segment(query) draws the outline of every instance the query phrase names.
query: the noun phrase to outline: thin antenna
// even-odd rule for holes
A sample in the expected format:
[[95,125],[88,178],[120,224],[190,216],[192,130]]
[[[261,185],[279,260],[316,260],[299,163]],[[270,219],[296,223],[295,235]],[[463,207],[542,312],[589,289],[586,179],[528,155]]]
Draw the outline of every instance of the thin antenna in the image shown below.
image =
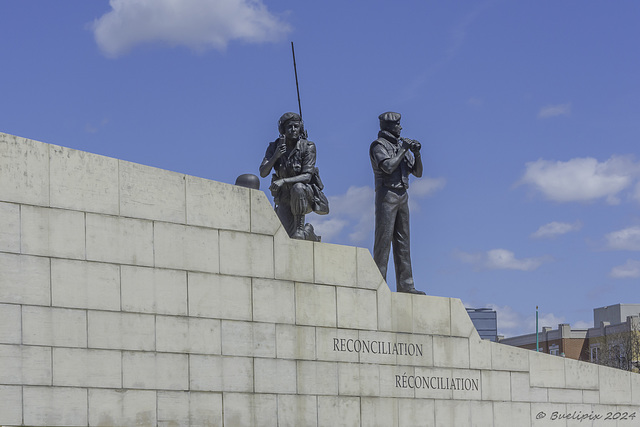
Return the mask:
[[291,42],[292,54],[293,58],[294,74],[295,72],[296,87],[298,100],[299,110],[299,114],[302,120],[302,114],[300,96],[298,80],[296,63],[294,46],[293,42]]

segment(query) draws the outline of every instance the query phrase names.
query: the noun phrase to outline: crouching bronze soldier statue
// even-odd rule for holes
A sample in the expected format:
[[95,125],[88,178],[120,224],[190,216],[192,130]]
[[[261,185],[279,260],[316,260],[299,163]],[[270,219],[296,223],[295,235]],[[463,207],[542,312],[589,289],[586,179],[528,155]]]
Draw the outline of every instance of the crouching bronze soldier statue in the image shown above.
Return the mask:
[[303,123],[299,114],[290,112],[284,114],[278,121],[279,138],[269,144],[260,167],[260,176],[266,178],[273,168],[273,173],[270,189],[274,200],[276,213],[291,238],[305,240],[320,241],[320,237],[316,235],[311,224],[305,224],[305,215],[314,212],[321,215],[327,214],[329,210],[328,201],[322,191],[323,185],[320,179],[318,169],[315,165],[316,161],[316,147],[314,143],[307,140]]

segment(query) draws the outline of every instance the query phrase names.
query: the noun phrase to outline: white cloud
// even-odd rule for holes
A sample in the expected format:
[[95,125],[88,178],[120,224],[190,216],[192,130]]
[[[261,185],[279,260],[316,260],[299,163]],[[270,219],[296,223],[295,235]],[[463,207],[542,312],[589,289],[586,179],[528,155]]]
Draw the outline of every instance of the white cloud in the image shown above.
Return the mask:
[[538,230],[530,235],[533,238],[553,238],[559,235],[565,234],[573,231],[577,231],[581,229],[582,225],[581,221],[577,221],[573,223],[569,223],[557,222],[555,221],[550,223],[540,226]]
[[567,104],[548,105],[540,109],[538,114],[538,118],[547,118],[559,116],[564,115],[570,115],[571,111],[571,103],[565,103]]
[[619,266],[613,267],[610,273],[610,277],[622,279],[623,278],[640,278],[640,261],[634,260],[629,259],[625,264]]
[[584,321],[580,320],[571,325],[572,329],[588,329],[594,326],[592,325],[594,324]]
[[609,233],[605,235],[606,245],[607,248],[613,250],[619,250],[640,251],[640,226],[633,226],[627,228]]
[[199,51],[211,48],[223,50],[231,40],[241,40],[247,42],[272,42],[280,39],[292,29],[288,24],[269,12],[261,0],[109,0],[112,10],[93,22],[92,27],[97,44],[106,56],[115,57],[127,52],[137,45],[152,42],[162,42],[173,46],[180,45]]
[[446,180],[443,178],[430,178],[427,177],[419,179],[412,181],[412,182],[409,188],[409,192],[412,197],[422,198],[430,196],[439,190],[443,188],[446,184]]
[[640,172],[640,165],[634,161],[633,156],[613,156],[602,163],[593,158],[575,158],[565,162],[557,161],[539,160],[527,163],[525,172],[518,184],[528,184],[551,200],[561,202],[569,202],[576,201],[585,202],[603,198],[610,204],[615,204],[619,203],[618,193],[630,185]]
[[473,253],[457,252],[457,257],[463,261],[471,264],[480,269],[518,270],[525,271],[533,271],[551,259],[547,256],[530,258],[517,259],[512,251],[504,249],[494,249],[485,252]]

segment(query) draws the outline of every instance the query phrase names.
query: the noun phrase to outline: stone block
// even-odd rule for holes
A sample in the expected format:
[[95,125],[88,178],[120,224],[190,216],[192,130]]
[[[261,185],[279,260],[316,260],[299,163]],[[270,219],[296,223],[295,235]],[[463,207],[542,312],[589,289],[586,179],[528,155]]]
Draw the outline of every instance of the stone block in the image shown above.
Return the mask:
[[61,307],[119,311],[121,302],[120,289],[120,269],[117,265],[91,262],[59,259],[51,259],[51,281],[52,305]]
[[370,427],[395,427],[399,426],[398,399],[371,397],[363,397],[361,400],[361,421],[362,425]]
[[219,257],[219,239],[218,230],[159,222],[155,222],[154,227],[154,245],[155,267],[215,273],[220,272]]
[[297,427],[301,426],[310,427],[317,427],[317,396],[292,395],[277,395],[278,426],[283,427]]
[[599,404],[600,402],[600,395],[599,390],[583,390],[583,403],[588,404]]
[[313,285],[301,283],[295,283],[296,301],[296,323],[299,325],[307,325],[333,327],[337,327],[336,314],[337,310],[336,305],[336,288],[333,286]]
[[572,389],[562,389],[548,388],[548,398],[549,402],[558,403],[583,403],[583,395],[582,390]]
[[229,393],[224,396],[223,408],[224,416],[224,426],[241,426],[264,427],[272,427],[277,425],[277,400],[276,395],[262,394],[251,394]]
[[399,418],[399,427],[412,427],[416,426],[427,427],[435,427],[435,403],[433,400],[415,399],[397,399]]
[[[595,426],[602,425],[602,423],[594,422],[593,417],[596,412],[600,412],[602,408],[589,404],[566,404],[566,413],[571,414],[572,418],[566,421],[568,427],[576,427]],[[629,421],[633,422],[633,420],[628,419],[625,421],[618,421],[617,426],[631,425]],[[616,425],[614,420],[607,420],[603,425]],[[631,412],[638,409],[635,407]],[[592,419],[588,419],[591,415]],[[606,417],[606,412],[604,418]]]
[[88,397],[89,401],[89,425],[94,426],[129,426],[156,425],[156,391],[134,390],[110,390],[90,389]]
[[80,388],[58,387],[24,387],[23,392],[24,424],[34,426],[38,425],[43,426],[81,426],[88,425],[88,396],[87,389]]
[[179,315],[186,315],[188,311],[187,300],[187,273],[183,271],[127,266],[121,266],[121,276],[122,310],[125,311],[160,314]]
[[23,344],[32,345],[52,346],[75,347],[87,347],[87,320],[86,311],[45,307],[27,306],[23,306],[22,311],[22,329],[23,335],[22,340]]
[[[557,414],[566,414],[567,406],[566,404],[550,403],[530,403],[530,419],[529,424],[533,427],[562,426],[560,427],[566,426],[566,420],[557,418]],[[554,412],[556,417],[554,420]]]
[[208,180],[187,175],[186,179],[187,223],[191,225],[197,225],[212,228],[250,232],[250,192],[248,188],[241,187]]
[[489,371],[483,370],[481,373],[482,395],[482,400],[503,401],[511,401],[511,376],[510,372],[500,371]]
[[575,360],[571,359],[565,358],[565,373],[566,387],[569,388],[582,389],[597,390],[599,385],[598,382],[598,365]]
[[143,352],[123,352],[123,388],[171,390],[185,390],[189,389],[189,371],[188,354],[147,353]]
[[0,302],[8,303],[42,305],[49,305],[51,301],[50,286],[50,263],[48,259],[40,257],[0,253],[0,293]]
[[190,389],[199,391],[238,392],[254,392],[254,366],[252,358],[196,355],[190,355]]
[[494,422],[493,426],[498,427],[503,427],[524,426],[529,424],[531,415],[531,406],[529,403],[507,402],[493,402],[493,410]]
[[2,185],[0,189],[0,200],[12,202],[44,206],[49,206],[49,145],[0,132],[0,181]]
[[274,235],[274,250],[275,278],[279,279],[310,283],[314,281],[314,242],[290,239],[285,230],[281,226]]
[[469,358],[469,338],[433,336],[433,363],[435,367],[468,368],[470,367]]
[[50,206],[74,210],[115,215],[119,215],[118,160],[111,158],[59,146],[51,145],[50,154]]
[[272,236],[220,230],[220,272],[224,274],[268,278],[274,278],[274,241]]
[[351,363],[338,363],[338,375],[339,395],[364,396],[371,396],[375,397],[380,395],[380,370],[379,365],[375,364]]
[[155,318],[153,315],[100,311],[88,311],[88,344],[89,348],[151,351],[155,350]]
[[0,251],[5,252],[9,252],[20,253],[21,240],[20,239],[20,206],[16,204],[6,203],[0,202]]
[[121,352],[109,350],[95,350],[64,348],[53,348],[53,386],[60,386],[83,387],[106,388],[122,388],[122,357]]
[[400,332],[413,333],[414,321],[412,299],[413,295],[404,293],[390,292],[391,312],[391,330],[395,332]]
[[314,327],[298,326],[283,324],[276,324],[276,358],[303,360],[316,360],[316,335]]
[[383,279],[381,281],[377,289],[377,299],[378,321],[378,331],[395,331],[393,319],[391,298],[392,300],[392,294],[387,284]]
[[182,392],[160,391],[157,396],[158,414],[158,427],[190,426],[211,427],[217,427],[222,425],[222,394],[218,393]]
[[515,371],[520,371],[524,372],[529,370],[528,354],[530,350],[515,347],[497,343],[491,346],[491,355],[492,369],[496,370]]
[[360,410],[360,399],[357,397],[331,396],[318,396],[318,427],[349,427],[361,425]]
[[255,382],[254,389],[255,393],[295,394],[297,386],[296,375],[296,361],[290,360],[255,358],[254,363]]
[[[451,324],[451,335],[461,337],[468,338],[473,335],[479,337],[475,328],[465,308],[460,299],[454,298],[450,298]],[[441,325],[445,328],[447,326]]]
[[[472,425],[475,427],[494,427],[494,406],[493,402],[487,401],[470,401],[470,409],[472,417]],[[509,426],[513,427],[513,425]]]
[[548,388],[540,388],[530,387],[529,373],[519,372],[511,372],[511,401],[530,402],[548,402]]
[[[396,376],[394,386],[397,387],[413,388],[415,392],[415,397],[422,399],[445,399],[452,400],[454,397],[454,391],[447,383],[453,376],[453,370],[442,368],[431,368],[415,367],[413,373],[407,373],[405,377],[405,372],[397,373],[401,377]],[[480,375],[477,371],[474,371],[474,380]],[[414,379],[409,379],[409,375],[414,375]],[[456,395],[460,394],[456,390]],[[467,377],[466,373],[464,376]]]
[[275,213],[274,209],[269,202],[265,193],[259,190],[250,190],[251,214],[250,222],[251,224],[251,232],[254,233],[270,235],[274,235],[281,226],[280,221]]
[[51,348],[47,347],[26,346],[14,345],[0,345],[0,384],[31,385],[52,385]]
[[420,392],[414,387],[409,387],[408,382],[408,377],[415,377],[416,368],[405,366],[383,365],[379,365],[380,385],[380,397],[416,398],[416,392]]
[[222,339],[222,355],[265,357],[275,357],[276,353],[276,348],[275,325],[267,323],[259,323],[223,320],[221,323]]
[[352,288],[337,287],[337,319],[338,327],[344,328],[377,330],[377,295],[376,291]]
[[332,328],[322,328],[318,327],[316,330],[316,352],[318,360],[331,361],[359,362],[359,353],[356,349],[358,345],[358,331]]
[[188,275],[188,292],[189,314],[192,316],[239,320],[251,320],[252,316],[251,279],[246,277],[230,276],[212,274],[190,273]]
[[[631,404],[636,405],[640,405],[640,375],[632,375],[630,376],[631,388]],[[592,402],[584,402],[587,403],[594,403]],[[594,402],[599,404],[599,399],[598,402]]]
[[52,209],[26,205],[21,207],[21,252],[26,254],[77,259],[85,259],[85,214],[81,212],[58,209]]
[[22,411],[23,407],[22,398],[22,387],[16,386],[0,386],[0,425],[22,425]]
[[[413,320],[413,332],[437,335],[451,335],[451,304],[449,298],[438,297],[407,294],[411,297]],[[458,323],[462,323],[461,319]]]
[[495,343],[485,340],[483,340],[478,337],[469,337],[470,369],[491,369],[491,356],[492,348]]
[[214,319],[177,317],[171,316],[156,316],[156,351],[161,352],[190,353],[205,354],[221,354],[221,329],[220,320]]
[[0,344],[20,344],[22,335],[21,326],[21,308],[19,305],[7,304],[0,304]]
[[451,378],[449,387],[452,389],[452,393],[453,399],[460,400],[480,401],[482,397],[481,394],[482,389],[481,374],[481,370],[457,369],[451,369]]
[[471,402],[467,401],[447,400],[435,400],[434,402],[435,426],[469,426],[473,425],[472,419],[473,419],[471,412]]
[[599,377],[600,403],[603,404],[608,404],[623,405],[631,403],[631,395],[632,391],[631,386],[631,375],[636,375],[627,371],[598,365]]
[[[393,351],[389,351],[388,347],[391,347],[399,341],[402,341],[397,334],[389,332],[363,331],[359,331],[358,335],[358,339],[362,341],[364,347],[359,354],[361,363],[373,363],[394,365],[398,363],[398,354],[393,353]],[[429,352],[431,352],[431,348],[429,347]]]
[[354,247],[323,243],[314,243],[314,273],[315,283],[328,284],[353,287],[357,285],[357,279],[356,248]]
[[396,357],[396,360],[399,365],[416,366],[428,367],[433,365],[433,337],[429,335],[413,334],[405,334],[399,333],[395,335],[398,346],[398,353]]
[[262,279],[254,278],[252,281],[253,321],[263,322],[295,324],[295,300],[294,283],[287,281]]
[[297,386],[298,394],[319,395],[332,395],[334,396],[338,394],[338,364],[334,362],[302,361],[297,361]]
[[186,192],[185,175],[125,161],[119,160],[120,209],[120,215],[128,217],[140,218],[179,223],[186,223]]
[[87,260],[145,266],[153,266],[154,255],[153,238],[153,225],[151,221],[93,214],[86,214],[86,248]]
[[356,261],[357,267],[356,274],[357,278],[356,282],[358,287],[368,289],[377,290],[383,280],[382,276],[368,249],[364,248],[356,248]]
[[566,386],[565,377],[565,369],[564,358],[559,357],[543,353],[528,351],[529,355],[530,375],[530,385],[533,387],[540,387],[563,388]]

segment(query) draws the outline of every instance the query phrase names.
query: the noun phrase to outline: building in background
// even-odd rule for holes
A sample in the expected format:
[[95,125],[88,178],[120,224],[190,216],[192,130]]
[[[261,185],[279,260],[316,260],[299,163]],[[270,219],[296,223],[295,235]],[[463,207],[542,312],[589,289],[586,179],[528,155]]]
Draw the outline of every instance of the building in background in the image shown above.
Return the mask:
[[496,311],[489,308],[466,308],[470,318],[481,338],[495,342],[498,342],[497,327],[497,315]]
[[[638,372],[640,367],[640,304],[617,304],[594,309],[594,327],[586,329],[572,329],[569,324],[559,324],[557,330],[550,327],[544,327],[538,335],[539,351],[560,356],[601,364],[626,370]],[[518,336],[500,339],[500,343],[536,351],[536,333]]]

